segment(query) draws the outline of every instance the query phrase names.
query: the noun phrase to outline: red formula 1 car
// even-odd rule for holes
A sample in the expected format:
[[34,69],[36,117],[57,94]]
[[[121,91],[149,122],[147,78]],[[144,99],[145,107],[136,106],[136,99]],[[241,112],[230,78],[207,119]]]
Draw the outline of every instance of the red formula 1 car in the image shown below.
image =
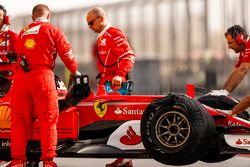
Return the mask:
[[[56,84],[58,89],[60,112],[58,127],[58,145],[57,149],[58,157],[75,157],[82,158],[86,157],[97,158],[152,158],[164,164],[175,165],[185,165],[194,163],[199,160],[206,162],[218,162],[223,161],[232,157],[236,154],[243,153],[250,154],[250,125],[248,113],[244,112],[236,117],[230,117],[224,114],[223,110],[229,110],[238,102],[231,97],[204,95],[197,99],[192,97],[194,92],[189,90],[188,95],[177,93],[171,93],[166,96],[160,95],[135,95],[103,94],[95,95],[88,86],[88,75],[81,75],[74,79],[70,88],[66,90],[62,82],[56,78]],[[11,119],[10,116],[11,109],[9,103],[11,96],[11,88],[12,82],[15,72],[15,64],[2,63],[0,66],[0,160],[10,160],[10,133],[11,129],[10,124]],[[32,165],[37,167],[41,153],[39,138],[39,120],[34,125],[33,137],[29,141],[27,148],[27,156]]]

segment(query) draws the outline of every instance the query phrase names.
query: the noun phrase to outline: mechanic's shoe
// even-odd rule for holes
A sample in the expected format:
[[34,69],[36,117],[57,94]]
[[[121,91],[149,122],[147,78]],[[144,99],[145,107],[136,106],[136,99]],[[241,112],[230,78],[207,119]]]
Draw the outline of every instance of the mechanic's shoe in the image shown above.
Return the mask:
[[5,167],[26,167],[26,162],[21,160],[13,160]]
[[132,160],[130,160],[122,158],[117,158],[115,161],[109,164],[106,164],[106,167],[133,167]]
[[130,160],[125,163],[126,164],[121,165],[121,167],[133,167],[133,165],[132,160]]
[[58,167],[56,163],[52,161],[43,161],[43,167]]

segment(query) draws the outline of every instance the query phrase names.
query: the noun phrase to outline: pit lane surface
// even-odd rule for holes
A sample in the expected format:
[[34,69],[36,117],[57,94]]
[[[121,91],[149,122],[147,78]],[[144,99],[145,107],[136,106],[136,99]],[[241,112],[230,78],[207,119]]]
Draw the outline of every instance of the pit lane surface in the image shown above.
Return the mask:
[[[77,158],[56,158],[55,160],[57,163],[59,167],[105,167],[105,164],[113,161],[113,159],[97,159]],[[218,163],[214,163],[210,164],[202,162],[198,162],[194,164],[190,165],[182,166],[185,167],[234,167],[249,167],[250,165],[250,156],[240,156],[238,155],[233,158],[229,159],[229,160]],[[168,165],[164,165],[153,160],[149,159],[134,159],[133,162],[134,167],[175,167]],[[5,167],[7,164],[5,162],[1,162],[3,163],[0,163],[0,167]],[[41,163],[40,162],[40,167],[42,167]]]

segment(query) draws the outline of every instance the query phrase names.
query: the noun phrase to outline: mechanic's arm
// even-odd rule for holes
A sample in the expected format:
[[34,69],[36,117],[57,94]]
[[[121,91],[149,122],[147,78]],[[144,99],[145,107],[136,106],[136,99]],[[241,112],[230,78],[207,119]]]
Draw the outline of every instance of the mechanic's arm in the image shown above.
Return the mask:
[[125,78],[128,73],[132,68],[135,60],[135,56],[131,54],[130,54],[125,57],[124,57],[120,60],[118,69],[116,73],[116,75],[112,80],[112,85],[121,85],[122,79],[124,76]]
[[234,107],[232,110],[232,113],[231,111],[230,115],[234,115],[244,111],[250,106],[250,96],[246,96],[248,97],[245,97],[235,106]]
[[61,30],[58,30],[57,32],[56,45],[58,53],[61,59],[65,65],[72,74],[77,74],[77,65],[76,58],[72,51],[71,45],[70,44]]
[[247,73],[250,67],[250,63],[246,62],[242,63],[241,64],[238,68],[236,68],[234,69],[225,83],[224,87],[222,88],[225,89],[230,93],[238,86],[243,79]]
[[115,38],[112,39],[111,46],[112,51],[117,55],[118,55],[117,60],[118,64],[118,68],[116,72],[116,76],[112,79],[112,85],[121,85],[122,79],[123,77],[127,77],[126,76],[132,68],[134,64],[135,60],[135,55],[128,42],[127,39],[123,33],[119,31],[116,31],[114,34]]

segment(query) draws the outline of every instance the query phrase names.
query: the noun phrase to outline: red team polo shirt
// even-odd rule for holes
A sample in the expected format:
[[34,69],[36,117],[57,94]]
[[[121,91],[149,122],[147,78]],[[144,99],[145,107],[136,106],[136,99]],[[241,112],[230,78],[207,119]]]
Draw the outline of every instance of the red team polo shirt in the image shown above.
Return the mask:
[[39,21],[35,21],[29,25],[21,30],[18,40],[15,47],[18,54],[23,54],[25,55],[30,66],[30,69],[34,68],[38,68],[41,66],[46,66],[51,69],[53,69],[58,52],[61,59],[68,69],[73,73],[75,73],[77,69],[77,65],[75,57],[72,52],[71,46],[60,29],[47,22]]
[[135,55],[130,46],[125,35],[118,29],[110,25],[106,25],[102,32],[98,34],[97,41],[97,56],[95,57],[97,64],[99,72],[102,74],[101,77],[100,83],[102,84],[107,80],[112,80],[113,77],[117,75],[122,77],[124,82],[125,81],[125,77],[131,69],[133,66],[135,59]]
[[240,52],[239,56],[238,61],[235,66],[235,68],[238,68],[241,64],[242,63],[246,62],[250,63],[250,40],[248,39],[246,43],[245,50],[246,51]]

